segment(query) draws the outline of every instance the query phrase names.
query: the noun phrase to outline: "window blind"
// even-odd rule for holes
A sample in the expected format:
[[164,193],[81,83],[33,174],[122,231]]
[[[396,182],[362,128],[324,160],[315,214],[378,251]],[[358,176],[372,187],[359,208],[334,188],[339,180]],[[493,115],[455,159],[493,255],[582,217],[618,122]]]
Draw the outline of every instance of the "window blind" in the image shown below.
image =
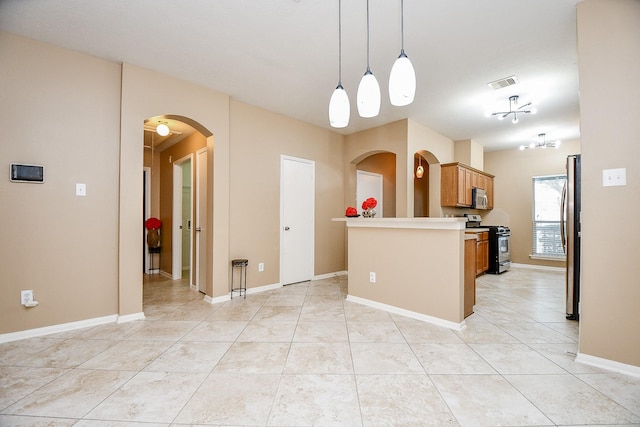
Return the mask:
[[564,259],[565,255],[562,245],[562,241],[560,228],[565,220],[564,213],[561,220],[561,204],[562,190],[566,181],[566,175],[551,175],[547,176],[533,177],[533,219],[532,252],[533,257],[553,258]]

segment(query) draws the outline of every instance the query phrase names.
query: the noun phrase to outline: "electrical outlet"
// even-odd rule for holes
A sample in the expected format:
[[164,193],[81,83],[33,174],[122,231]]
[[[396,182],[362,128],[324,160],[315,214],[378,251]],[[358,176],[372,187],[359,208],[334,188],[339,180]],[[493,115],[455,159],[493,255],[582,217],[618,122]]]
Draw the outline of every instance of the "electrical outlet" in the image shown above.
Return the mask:
[[370,272],[370,282],[372,283],[376,283],[376,273],[374,272]]
[[263,272],[264,270],[264,262],[263,264],[262,262],[258,264],[258,270],[259,272]]
[[33,291],[31,290],[24,290],[22,291],[21,292],[21,304],[24,305],[33,302]]

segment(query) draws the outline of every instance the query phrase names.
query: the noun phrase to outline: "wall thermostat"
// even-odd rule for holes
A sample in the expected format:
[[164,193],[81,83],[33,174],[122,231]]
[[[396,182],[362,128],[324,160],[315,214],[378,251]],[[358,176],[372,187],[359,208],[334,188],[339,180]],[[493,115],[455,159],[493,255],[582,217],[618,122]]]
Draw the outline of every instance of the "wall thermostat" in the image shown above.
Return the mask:
[[44,183],[44,166],[42,165],[21,164],[15,163],[10,163],[10,182]]

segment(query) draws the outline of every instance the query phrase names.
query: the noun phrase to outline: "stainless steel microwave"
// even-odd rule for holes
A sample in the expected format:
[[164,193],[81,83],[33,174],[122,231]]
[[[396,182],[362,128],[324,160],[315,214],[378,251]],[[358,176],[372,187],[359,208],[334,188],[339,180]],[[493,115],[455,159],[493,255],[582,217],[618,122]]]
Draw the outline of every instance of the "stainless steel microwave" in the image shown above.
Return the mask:
[[486,191],[482,189],[478,188],[472,188],[472,197],[473,203],[472,207],[475,209],[479,209],[486,210],[488,205],[488,199]]

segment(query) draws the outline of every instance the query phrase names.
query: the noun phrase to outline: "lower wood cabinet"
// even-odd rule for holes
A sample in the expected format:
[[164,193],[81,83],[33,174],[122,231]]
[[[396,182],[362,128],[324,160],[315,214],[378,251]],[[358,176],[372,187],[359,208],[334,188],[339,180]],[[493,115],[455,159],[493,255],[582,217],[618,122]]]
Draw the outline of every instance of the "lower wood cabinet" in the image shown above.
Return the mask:
[[480,275],[488,271],[489,263],[489,232],[485,231],[480,232],[472,231],[466,231],[467,234],[477,234],[476,253],[476,275]]
[[476,255],[477,243],[475,239],[466,239],[464,247],[464,316],[465,318],[473,313],[473,308],[475,304],[476,294],[476,263],[477,257]]

